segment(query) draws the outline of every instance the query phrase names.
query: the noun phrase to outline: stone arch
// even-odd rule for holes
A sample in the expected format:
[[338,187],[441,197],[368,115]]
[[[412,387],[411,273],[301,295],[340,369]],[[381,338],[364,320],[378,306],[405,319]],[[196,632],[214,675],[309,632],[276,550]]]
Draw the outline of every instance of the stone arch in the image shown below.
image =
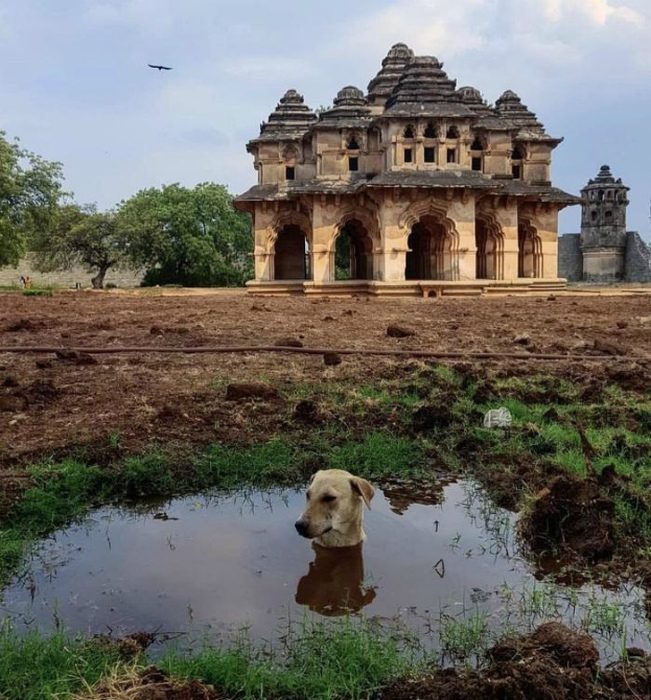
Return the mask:
[[290,211],[278,216],[271,227],[271,232],[267,241],[267,252],[270,257],[270,278],[274,280],[304,280],[311,279],[312,275],[311,253],[312,249],[311,233],[312,229],[310,218],[300,211]]
[[[362,207],[356,209],[351,207],[348,211],[343,214],[335,227],[335,232],[328,246],[329,260],[329,277],[330,281],[341,279],[373,280],[377,274],[376,254],[380,249],[379,227],[376,215],[371,211]],[[344,268],[348,268],[348,275],[344,274]]]
[[504,233],[500,225],[494,216],[487,213],[478,213],[475,224],[476,254],[476,279],[504,280]]
[[405,279],[418,279],[459,280],[459,235],[453,221],[447,217],[445,208],[430,200],[416,203],[407,209],[400,219],[401,226],[407,230],[405,270]]
[[537,230],[529,220],[524,219],[519,221],[518,228],[518,276],[522,278],[543,278],[543,263],[542,240],[538,234]]

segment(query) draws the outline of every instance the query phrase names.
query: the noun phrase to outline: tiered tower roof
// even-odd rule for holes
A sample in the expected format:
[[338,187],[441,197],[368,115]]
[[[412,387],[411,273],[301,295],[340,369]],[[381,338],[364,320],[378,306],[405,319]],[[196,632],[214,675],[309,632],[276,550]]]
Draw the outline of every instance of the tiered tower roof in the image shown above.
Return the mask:
[[354,86],[349,85],[341,89],[337,94],[333,102],[333,107],[321,113],[317,127],[321,128],[332,127],[332,123],[336,121],[339,128],[344,127],[352,128],[366,124],[370,117],[370,109],[366,98],[362,90]]
[[406,66],[414,57],[414,53],[405,43],[399,43],[392,46],[386,57],[382,60],[382,67],[376,76],[370,82],[368,86],[368,104],[384,106],[398,82]]
[[270,115],[267,122],[262,123],[260,129],[260,136],[253,141],[278,140],[293,140],[302,137],[305,133],[317,120],[317,116],[304,102],[303,96],[293,89],[289,89],[280,100],[275,110]]
[[[435,56],[419,56],[413,58],[407,65],[386,104],[386,113],[407,112],[417,114],[425,112],[440,111],[440,105],[449,102],[455,101],[456,81],[449,78],[443,69],[443,65]],[[459,103],[462,112],[470,112]]]
[[584,189],[586,190],[603,188],[608,186],[626,189],[626,190],[631,189],[623,185],[621,178],[616,178],[613,176],[609,165],[602,165],[598,174],[594,179],[590,179],[588,183]]

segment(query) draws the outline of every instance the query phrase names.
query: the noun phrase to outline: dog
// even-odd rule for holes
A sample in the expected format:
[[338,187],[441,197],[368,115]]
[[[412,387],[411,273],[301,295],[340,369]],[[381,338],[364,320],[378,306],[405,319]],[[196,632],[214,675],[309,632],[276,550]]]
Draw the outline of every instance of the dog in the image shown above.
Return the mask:
[[322,547],[351,547],[359,544],[367,538],[363,529],[363,510],[365,504],[370,510],[370,503],[374,495],[374,488],[369,482],[346,471],[337,469],[319,470],[311,479],[306,495],[307,507],[295,524],[296,531],[302,536],[313,540]]

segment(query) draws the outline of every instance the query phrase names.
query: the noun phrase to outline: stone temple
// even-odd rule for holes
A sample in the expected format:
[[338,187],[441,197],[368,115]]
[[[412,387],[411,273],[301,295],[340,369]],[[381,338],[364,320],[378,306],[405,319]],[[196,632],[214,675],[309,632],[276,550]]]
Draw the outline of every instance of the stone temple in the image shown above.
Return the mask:
[[628,194],[629,189],[620,178],[615,179],[608,165],[603,165],[596,177],[590,180],[582,191],[581,234],[564,234],[559,241],[559,275],[571,282],[583,282],[605,284],[620,282],[651,282],[651,250],[636,232],[627,231],[626,210],[629,203]]
[[250,291],[264,293],[307,292],[393,294],[481,294],[496,290],[523,291],[563,287],[558,275],[558,211],[581,200],[552,186],[550,176],[552,151],[563,141],[547,134],[543,125],[514,92],[508,90],[490,107],[475,87],[457,87],[434,56],[417,56],[404,44],[395,44],[384,59],[380,71],[369,83],[367,93],[351,85],[340,90],[330,108],[315,114],[297,91],[289,89],[246,149],[253,155],[259,183],[236,198],[236,206],[252,214],[256,279],[249,284]]

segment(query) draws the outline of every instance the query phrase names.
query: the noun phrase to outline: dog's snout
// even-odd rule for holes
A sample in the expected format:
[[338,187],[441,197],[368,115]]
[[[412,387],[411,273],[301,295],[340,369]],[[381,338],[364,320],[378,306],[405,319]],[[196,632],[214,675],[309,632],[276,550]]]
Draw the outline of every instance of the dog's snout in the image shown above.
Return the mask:
[[300,535],[304,537],[308,537],[308,524],[304,520],[300,519],[295,522],[295,527],[297,531]]

